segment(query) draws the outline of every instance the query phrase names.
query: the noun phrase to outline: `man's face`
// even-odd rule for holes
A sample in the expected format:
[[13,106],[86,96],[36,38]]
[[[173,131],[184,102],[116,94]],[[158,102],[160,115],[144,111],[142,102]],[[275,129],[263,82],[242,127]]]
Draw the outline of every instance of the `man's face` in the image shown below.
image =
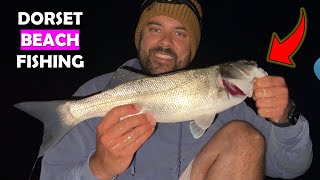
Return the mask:
[[165,16],[157,16],[148,20],[146,24],[142,29],[141,39],[138,52],[139,56],[140,63],[142,67],[147,73],[154,74],[159,74],[169,72],[175,70],[181,69],[187,67],[191,60],[191,50],[190,39],[187,31],[185,27],[181,23],[177,21],[172,18]]

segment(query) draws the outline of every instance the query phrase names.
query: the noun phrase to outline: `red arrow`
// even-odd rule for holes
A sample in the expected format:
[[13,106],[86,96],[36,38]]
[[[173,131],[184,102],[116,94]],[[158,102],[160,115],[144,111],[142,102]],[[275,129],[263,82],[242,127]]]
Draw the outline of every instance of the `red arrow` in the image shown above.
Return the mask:
[[304,8],[301,8],[300,15],[300,19],[298,24],[292,32],[287,37],[282,40],[279,41],[279,36],[275,33],[273,33],[272,38],[272,43],[269,49],[267,60],[267,61],[294,68],[296,66],[292,59],[292,57],[297,50],[298,50],[304,39],[305,34],[306,30],[306,23],[305,12]]

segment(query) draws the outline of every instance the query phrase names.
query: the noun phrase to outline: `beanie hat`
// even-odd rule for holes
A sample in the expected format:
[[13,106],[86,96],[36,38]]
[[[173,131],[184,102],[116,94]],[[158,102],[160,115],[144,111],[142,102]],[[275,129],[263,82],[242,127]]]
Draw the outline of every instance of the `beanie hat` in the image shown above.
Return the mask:
[[[168,0],[168,2],[162,2],[164,1],[159,2],[155,1],[153,3],[143,10],[136,28],[135,35],[135,45],[138,50],[141,36],[141,32],[143,27],[149,19],[153,17],[162,15],[170,17],[180,22],[185,26],[189,36],[191,44],[191,60],[194,58],[200,42],[201,34],[201,23],[198,18],[195,14],[186,4],[180,3],[169,3],[175,0]],[[199,13],[200,18],[202,18],[202,10],[200,4],[195,0],[188,0],[193,3]],[[145,0],[144,3],[147,1],[149,0]]]

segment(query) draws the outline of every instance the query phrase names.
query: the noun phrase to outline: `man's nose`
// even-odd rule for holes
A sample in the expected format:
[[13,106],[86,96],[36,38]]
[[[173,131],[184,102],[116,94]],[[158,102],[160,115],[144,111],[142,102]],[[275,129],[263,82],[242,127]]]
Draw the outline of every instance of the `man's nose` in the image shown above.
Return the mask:
[[164,33],[159,41],[159,44],[163,46],[164,47],[172,47],[173,43],[173,40],[171,34],[167,33],[165,33],[165,35]]

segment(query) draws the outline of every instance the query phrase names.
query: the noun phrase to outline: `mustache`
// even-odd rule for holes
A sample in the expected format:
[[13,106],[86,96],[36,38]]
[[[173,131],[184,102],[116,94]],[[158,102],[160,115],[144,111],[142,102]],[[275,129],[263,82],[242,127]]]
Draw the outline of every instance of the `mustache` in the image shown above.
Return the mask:
[[174,61],[175,60],[177,59],[177,55],[174,51],[173,49],[169,48],[164,48],[161,46],[157,46],[157,47],[150,49],[149,51],[150,55],[152,53],[161,52],[169,55],[173,57]]

